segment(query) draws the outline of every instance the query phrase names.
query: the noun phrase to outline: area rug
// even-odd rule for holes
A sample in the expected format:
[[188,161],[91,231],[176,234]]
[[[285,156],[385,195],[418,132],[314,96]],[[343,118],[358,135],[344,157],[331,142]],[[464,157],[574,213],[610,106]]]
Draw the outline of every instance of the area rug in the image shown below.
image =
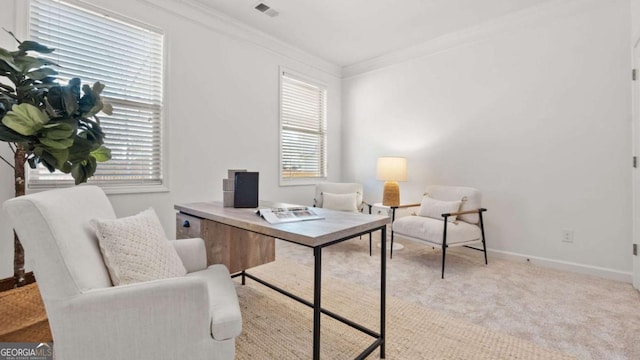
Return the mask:
[[[393,359],[545,359],[575,359],[575,357],[523,340],[467,322],[391,296],[387,295],[386,359]],[[312,355],[312,330],[313,316],[312,309],[288,298],[248,278],[246,284],[236,286],[241,306],[243,319],[243,332],[236,340],[237,359],[310,359]],[[379,293],[370,289],[355,285],[347,281],[322,275],[322,306],[359,323],[375,331],[379,330]],[[337,321],[323,315],[321,337],[321,359],[352,359],[373,342],[372,338]],[[312,299],[312,283],[313,269],[290,261],[279,260],[250,270],[250,273],[307,299]],[[376,359],[380,356],[377,349],[368,359]]]

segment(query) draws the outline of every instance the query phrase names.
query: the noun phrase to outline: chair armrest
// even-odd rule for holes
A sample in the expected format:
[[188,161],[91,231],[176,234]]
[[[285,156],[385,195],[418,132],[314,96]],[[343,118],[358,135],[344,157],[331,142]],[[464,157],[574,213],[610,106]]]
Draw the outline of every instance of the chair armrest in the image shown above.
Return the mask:
[[419,203],[413,203],[415,204],[410,204],[395,206],[391,208],[403,208],[418,207],[422,205]]
[[200,238],[191,238],[189,239],[171,240],[170,242],[174,247],[178,254],[184,266],[188,273],[203,270],[207,268],[207,264],[206,249],[204,240]]
[[[180,277],[99,289],[94,289],[68,299],[61,300],[57,305],[60,309],[51,314],[52,323],[56,323],[54,330],[57,345],[66,346],[64,353],[86,353],[109,354],[110,359],[128,358],[130,349],[147,349],[154,354],[168,358],[179,358],[182,351],[189,351],[204,341],[212,339],[210,331],[211,316],[207,283],[201,279],[189,277]],[[183,339],[178,342],[173,339]]]
[[487,211],[488,210],[484,208],[480,208],[478,209],[470,210],[458,212],[446,213],[440,215],[444,217],[463,215],[466,214],[476,213],[480,214],[479,213]]

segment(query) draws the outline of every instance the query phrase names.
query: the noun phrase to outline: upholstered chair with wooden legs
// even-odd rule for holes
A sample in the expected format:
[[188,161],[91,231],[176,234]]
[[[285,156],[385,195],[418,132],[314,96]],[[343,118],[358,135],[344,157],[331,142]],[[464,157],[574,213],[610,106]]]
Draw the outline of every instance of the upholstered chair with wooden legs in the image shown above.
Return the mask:
[[[314,207],[324,208],[343,211],[362,212],[371,213],[371,205],[367,203],[363,200],[363,188],[362,184],[356,183],[346,183],[326,182],[317,184],[315,190],[315,195],[313,203]],[[372,253],[372,237],[369,233],[369,240],[370,256]]]
[[[415,205],[420,207],[416,214],[396,219],[392,225],[392,231],[391,244],[393,245],[394,237],[398,236],[419,242],[427,244],[433,247],[442,249],[442,268],[441,277],[444,278],[446,252],[449,247],[463,246],[484,252],[484,263],[488,265],[483,217],[483,213],[487,210],[481,207],[481,193],[476,189],[468,187],[450,186],[429,186],[421,203]],[[482,248],[471,247],[472,244],[482,244]]]

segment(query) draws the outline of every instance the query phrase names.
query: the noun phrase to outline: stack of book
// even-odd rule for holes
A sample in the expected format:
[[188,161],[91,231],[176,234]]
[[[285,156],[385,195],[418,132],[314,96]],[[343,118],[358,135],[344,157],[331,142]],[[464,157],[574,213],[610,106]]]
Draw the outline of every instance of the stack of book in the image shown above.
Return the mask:
[[223,207],[246,208],[254,208],[258,207],[259,176],[259,172],[250,172],[246,170],[230,169],[228,172],[228,178],[223,180]]
[[235,180],[235,174],[238,172],[246,172],[246,169],[228,169],[228,178],[223,179],[223,207],[234,207],[234,202]]

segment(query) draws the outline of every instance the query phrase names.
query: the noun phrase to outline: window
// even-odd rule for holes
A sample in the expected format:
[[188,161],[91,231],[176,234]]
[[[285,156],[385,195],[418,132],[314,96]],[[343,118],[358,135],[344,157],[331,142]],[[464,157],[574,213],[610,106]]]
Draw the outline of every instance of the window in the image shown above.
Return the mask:
[[[80,77],[84,83],[93,84],[96,80],[106,85],[102,95],[113,107],[113,115],[98,114],[106,136],[104,144],[112,150],[112,159],[107,162],[99,163],[95,174],[88,182],[108,187],[163,185],[161,119],[162,111],[163,35],[154,30],[147,29],[111,14],[105,15],[61,1],[47,0],[32,0],[30,7],[30,30],[29,38],[56,49],[52,54],[42,55],[61,65],[58,69],[60,82],[65,84],[71,77]],[[44,167],[29,171],[28,185],[30,189],[72,185],[73,181],[70,175],[57,172],[49,173]]]
[[281,185],[314,182],[327,177],[326,94],[326,88],[323,86],[282,70],[281,75],[280,122],[280,159]]

